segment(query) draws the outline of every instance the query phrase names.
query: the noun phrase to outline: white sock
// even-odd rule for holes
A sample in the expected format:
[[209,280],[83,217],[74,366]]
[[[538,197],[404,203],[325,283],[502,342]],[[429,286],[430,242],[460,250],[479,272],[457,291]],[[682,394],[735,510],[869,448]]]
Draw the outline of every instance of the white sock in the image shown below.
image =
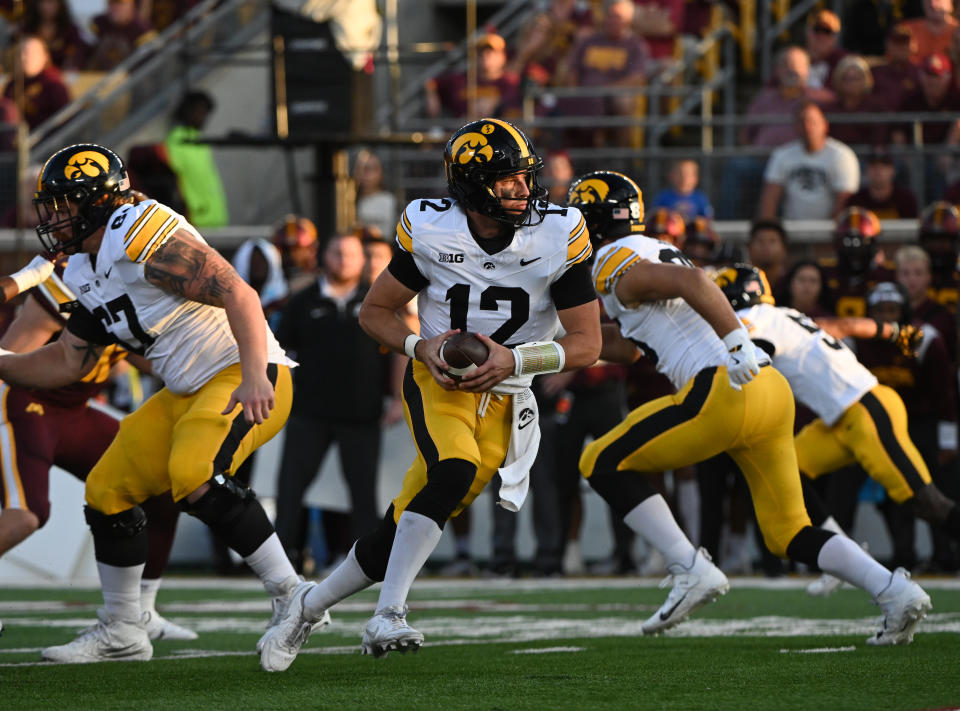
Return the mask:
[[455,544],[456,556],[460,558],[471,558],[470,534],[465,534],[455,537]]
[[683,567],[690,567],[696,555],[696,550],[677,523],[665,500],[659,493],[647,498],[631,510],[623,519],[627,526],[640,535],[663,556],[667,566],[679,564]]
[[377,606],[377,610],[393,606],[403,606],[414,579],[440,540],[442,530],[433,519],[414,512],[405,511],[400,515]]
[[819,527],[826,530],[845,536],[847,535],[833,516],[828,516]]
[[372,585],[374,581],[365,575],[356,557],[354,544],[344,560],[322,581],[309,591],[304,600],[304,610],[310,618],[319,618],[325,610],[349,596]]
[[155,611],[156,598],[161,582],[161,578],[151,579],[142,578],[140,582],[140,604],[142,611]]
[[102,588],[105,609],[108,614],[121,620],[139,622],[141,614],[140,599],[140,580],[145,564],[130,566],[115,566],[97,561],[97,566]]
[[273,533],[252,553],[244,558],[244,560],[265,585],[276,586],[291,577],[297,578],[296,572],[288,558],[278,538],[277,533]]
[[676,490],[677,504],[684,522],[687,533],[692,545],[697,546],[700,538],[700,494],[699,485],[696,480],[678,480],[676,482]]
[[841,535],[834,535],[826,542],[818,553],[817,564],[821,570],[864,590],[875,598],[890,582],[891,572],[876,561],[851,539]]

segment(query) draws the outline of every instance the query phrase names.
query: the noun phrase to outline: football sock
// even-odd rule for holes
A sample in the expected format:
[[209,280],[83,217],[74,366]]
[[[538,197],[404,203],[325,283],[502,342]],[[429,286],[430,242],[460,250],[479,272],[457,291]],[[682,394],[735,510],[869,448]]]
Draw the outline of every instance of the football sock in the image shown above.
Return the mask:
[[696,550],[677,523],[662,495],[657,494],[647,498],[633,508],[623,519],[627,526],[640,535],[653,547],[661,553],[667,565],[678,564],[686,568],[690,566],[696,555]]
[[864,590],[875,597],[890,583],[891,572],[876,561],[851,539],[842,535],[833,535],[822,545],[817,557],[817,565],[821,570]]
[[377,610],[387,607],[404,605],[411,585],[416,576],[440,540],[442,530],[432,519],[412,511],[404,511],[399,519],[396,532],[378,602]]
[[828,516],[819,526],[819,528],[845,536],[847,535],[833,516]]
[[140,606],[143,611],[154,611],[156,602],[157,593],[160,587],[161,579],[157,578],[152,579],[148,578],[142,578],[140,582]]
[[311,618],[319,618],[325,610],[349,596],[372,585],[374,581],[366,576],[357,560],[354,545],[350,550],[342,563],[330,573],[327,577],[308,592],[304,599],[304,612]]
[[455,544],[456,556],[459,558],[470,558],[471,549],[470,544],[470,534],[465,535],[459,535],[455,537]]
[[291,577],[297,578],[297,573],[288,558],[277,536],[274,532],[255,550],[249,555],[244,558],[245,563],[249,566],[265,585],[270,584],[275,586]]
[[102,588],[105,609],[108,614],[121,620],[139,622],[141,616],[140,593],[140,581],[144,564],[120,567],[98,561],[97,566]]
[[690,541],[695,545],[700,539],[700,493],[699,484],[696,479],[682,480],[676,480],[676,496],[678,508]]

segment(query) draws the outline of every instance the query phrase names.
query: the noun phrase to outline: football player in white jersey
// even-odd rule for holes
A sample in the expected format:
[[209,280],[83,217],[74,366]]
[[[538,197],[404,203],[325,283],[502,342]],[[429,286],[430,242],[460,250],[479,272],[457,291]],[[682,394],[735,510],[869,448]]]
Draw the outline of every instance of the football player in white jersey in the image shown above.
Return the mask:
[[770,359],[753,341],[716,284],[669,245],[638,234],[630,218],[633,204],[642,202],[639,188],[624,175],[605,171],[584,175],[570,187],[570,203],[579,207],[591,224],[606,220],[611,226],[595,230],[595,238],[606,243],[598,249],[593,268],[594,283],[606,310],[618,325],[604,328],[602,357],[630,363],[642,353],[669,377],[679,392],[646,403],[629,414],[624,422],[586,447],[579,462],[582,475],[626,523],[663,554],[675,583],[663,606],[642,625],[645,633],[657,633],[677,623],[697,607],[728,591],[728,583],[703,550],[696,551],[678,526],[662,497],[656,494],[641,474],[676,469],[726,452],[747,479],[763,538],[774,554],[817,566],[870,592],[884,608],[885,623],[871,641],[876,644],[910,642],[914,628],[931,604],[925,592],[902,573],[892,574],[848,538],[812,526],[805,510],[793,441],[794,403],[788,381],[770,365]]
[[[774,366],[786,377],[797,399],[818,415],[818,419],[804,427],[795,439],[800,472],[813,479],[856,463],[885,488],[890,498],[897,503],[911,501],[916,515],[934,525],[939,525],[955,539],[960,538],[960,508],[933,483],[925,462],[908,434],[907,410],[897,392],[881,383],[842,342],[822,329],[819,323],[792,309],[776,306],[764,273],[744,263],[718,270],[714,279],[749,332],[751,339],[773,359]],[[879,337],[896,342],[914,327],[881,322],[864,318],[822,319],[823,326],[840,336],[850,335],[853,328],[858,336]],[[817,525],[842,533],[837,522],[828,516],[813,490],[805,486],[805,498],[809,512]],[[840,581],[828,581],[835,590]],[[829,585],[820,594],[832,592]]]
[[34,200],[40,219],[37,233],[47,250],[70,254],[63,280],[78,299],[60,339],[31,353],[0,356],[0,379],[23,387],[54,388],[77,381],[95,366],[106,346],[115,343],[146,357],[167,386],[122,421],[118,434],[87,477],[85,515],[92,532],[105,603],[95,625],[68,644],[44,649],[44,659],[69,663],[115,660],[149,660],[153,654],[140,609],[140,580],[147,548],[144,513],[139,504],[148,498],[169,491],[185,510],[204,521],[244,558],[274,597],[284,600],[298,579],[254,493],[233,481],[232,474],[248,454],[279,431],[288,415],[292,398],[288,360],[269,331],[257,295],[181,215],[132,192],[121,159],[106,147],[83,143],[57,151],[43,166]]
[[[509,122],[490,118],[469,123],[456,131],[445,146],[444,161],[450,198],[411,201],[397,224],[397,254],[366,295],[360,323],[379,342],[412,358],[403,383],[405,415],[419,453],[379,528],[356,542],[345,562],[320,584],[305,583],[296,589],[285,619],[266,635],[260,664],[267,670],[287,669],[309,632],[309,627],[330,605],[382,579],[379,601],[363,635],[362,650],[379,657],[391,650],[418,649],[424,637],[406,623],[406,597],[412,582],[438,542],[446,520],[469,505],[499,469],[505,486],[500,489],[501,504],[515,510],[526,493],[526,476],[537,449],[536,405],[528,386],[534,375],[578,368],[595,363],[600,349],[599,308],[589,278],[590,240],[580,211],[548,204],[536,178],[543,164],[525,135]],[[477,333],[490,350],[487,362],[455,383],[438,353],[445,339],[457,331]],[[413,334],[397,312],[416,296],[421,334]]]

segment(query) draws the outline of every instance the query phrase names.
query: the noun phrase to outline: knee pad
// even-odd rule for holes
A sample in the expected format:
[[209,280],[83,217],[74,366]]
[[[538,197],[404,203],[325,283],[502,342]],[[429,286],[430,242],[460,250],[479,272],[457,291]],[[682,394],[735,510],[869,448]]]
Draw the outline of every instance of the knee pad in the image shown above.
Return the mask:
[[832,537],[837,534],[827,530],[810,526],[805,526],[793,537],[785,548],[785,551],[777,550],[776,542],[764,540],[768,547],[775,555],[788,558],[814,568],[818,568],[818,555],[824,544]]
[[128,567],[142,564],[146,561],[148,541],[145,529],[147,519],[142,509],[138,506],[113,515],[104,514],[86,504],[84,509],[86,520],[93,534],[96,560],[103,563],[119,567]]
[[84,509],[86,521],[94,535],[121,539],[132,538],[144,531],[147,521],[146,515],[141,507],[137,506],[117,514],[110,515],[104,514],[85,504]]
[[635,471],[627,470],[611,470],[605,471],[595,470],[587,480],[591,486],[607,503],[620,520],[643,501],[657,493],[653,488],[646,475]]
[[191,504],[184,498],[179,504],[188,513],[198,518],[223,538],[224,542],[233,549],[242,557],[248,557],[274,533],[273,527],[262,508],[257,501],[253,491],[231,477],[221,474],[217,474],[209,480],[209,489],[196,501]]
[[441,529],[469,491],[477,472],[477,467],[473,463],[460,459],[441,460],[428,470],[426,484],[407,506],[406,510],[418,513],[434,520]]
[[378,582],[383,580],[396,532],[396,525],[394,521],[394,508],[391,504],[379,526],[370,533],[358,539],[355,545],[355,556],[364,574],[373,581]]

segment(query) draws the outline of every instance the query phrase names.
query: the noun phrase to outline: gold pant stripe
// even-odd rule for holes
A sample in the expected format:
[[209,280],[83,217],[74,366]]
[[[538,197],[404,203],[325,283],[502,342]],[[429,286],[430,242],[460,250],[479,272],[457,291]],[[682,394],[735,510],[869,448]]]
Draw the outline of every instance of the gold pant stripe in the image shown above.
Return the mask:
[[679,393],[651,401],[631,412],[623,423],[587,446],[580,460],[580,469],[585,476],[613,469],[650,473],[687,466],[725,452],[735,461],[747,480],[764,540],[771,551],[783,558],[791,539],[810,522],[804,506],[793,440],[794,405],[792,392],[783,376],[771,367],[763,367],[755,379],[738,390],[732,387],[725,366],[702,371],[687,383]]
[[921,488],[931,481],[929,470],[909,436],[907,412],[901,398],[895,391],[885,385],[878,385],[847,410],[831,428],[818,419],[805,427],[796,437],[796,447],[801,471],[812,479],[855,463],[859,464],[871,477],[883,485],[891,499],[898,503],[908,500]]
[[27,499],[23,488],[17,461],[17,454],[14,433],[8,417],[7,403],[10,387],[5,383],[0,383],[0,460],[4,497],[3,503],[5,508],[27,509]]
[[406,507],[427,482],[427,473],[437,462],[450,459],[460,459],[473,463],[478,469],[469,491],[452,515],[456,516],[478,496],[493,477],[505,458],[510,436],[512,413],[512,397],[492,398],[483,417],[476,414],[482,395],[461,391],[446,391],[436,382],[422,363],[412,361],[404,375],[403,394],[405,418],[414,438],[417,456],[405,475],[401,491],[394,500],[394,518],[396,522]]

